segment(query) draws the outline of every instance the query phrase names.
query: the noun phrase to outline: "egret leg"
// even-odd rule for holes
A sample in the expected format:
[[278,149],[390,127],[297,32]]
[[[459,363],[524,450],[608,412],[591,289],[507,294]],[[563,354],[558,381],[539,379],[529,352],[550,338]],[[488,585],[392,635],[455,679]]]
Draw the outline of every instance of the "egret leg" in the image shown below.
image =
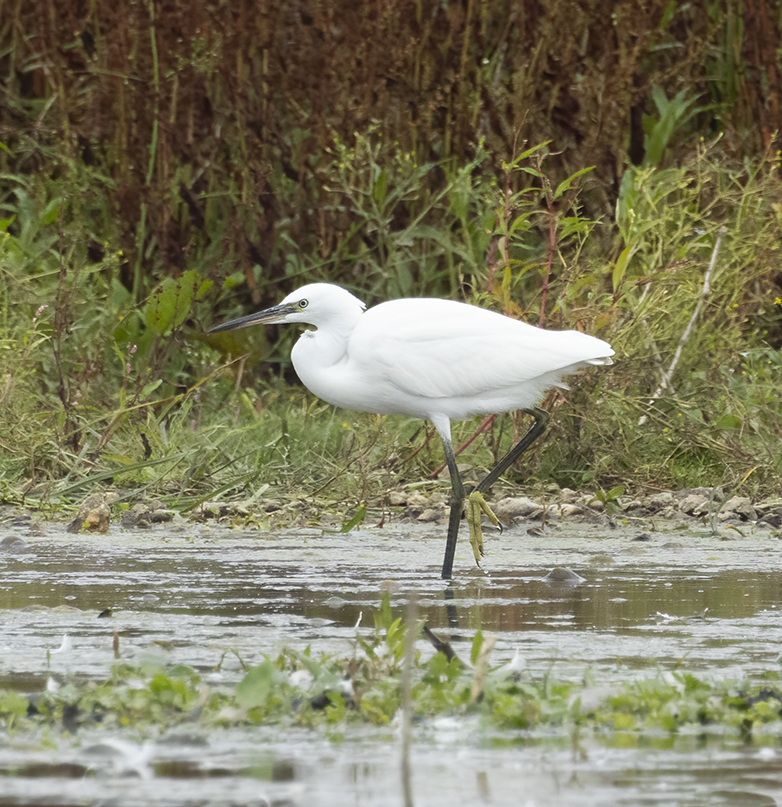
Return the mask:
[[545,430],[551,417],[547,411],[537,408],[521,410],[534,417],[534,422],[522,439],[508,452],[476,487],[475,491],[481,493],[488,489],[508,468],[520,458],[523,454],[541,435]]
[[442,579],[447,580],[451,578],[458,532],[464,504],[465,494],[464,486],[458,468],[451,440],[444,437],[442,439],[451,481],[451,489],[449,522],[443,566],[441,575]]
[[[471,533],[471,543],[478,563],[482,554],[482,533],[480,518],[482,512],[492,513],[490,517],[495,524],[500,525],[486,503],[483,494],[540,436],[546,429],[550,416],[545,410],[538,408],[521,410],[534,417],[534,422],[522,439],[508,452],[476,487],[469,494],[470,503],[467,509],[467,516]],[[456,459],[450,439],[442,438],[445,456],[451,479],[451,489],[449,523],[443,566],[441,575],[442,579],[451,579],[458,532],[465,501],[465,489],[458,470]]]
[[470,539],[476,562],[479,566],[483,553],[483,539],[481,523],[481,516],[484,512],[496,527],[502,528],[498,520],[484,499],[483,492],[489,488],[538,438],[544,432],[550,417],[546,411],[539,408],[521,410],[534,417],[534,422],[522,439],[504,456],[478,485],[468,494],[467,499],[466,515],[470,531]]

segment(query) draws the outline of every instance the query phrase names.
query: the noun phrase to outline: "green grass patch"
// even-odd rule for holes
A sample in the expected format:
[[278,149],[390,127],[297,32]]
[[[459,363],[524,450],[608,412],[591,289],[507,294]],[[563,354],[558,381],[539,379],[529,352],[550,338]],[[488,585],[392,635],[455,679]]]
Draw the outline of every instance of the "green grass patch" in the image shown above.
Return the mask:
[[[508,479],[599,490],[717,485],[757,497],[779,490],[782,456],[777,450],[782,424],[776,393],[782,382],[782,304],[778,279],[781,182],[763,163],[733,162],[705,142],[676,167],[645,166],[626,169],[612,221],[589,218],[578,202],[593,176],[583,169],[557,184],[549,179],[547,146],[521,149],[503,163],[501,181],[481,169],[493,159],[481,144],[467,165],[423,166],[372,130],[351,144],[336,141],[332,150],[330,199],[353,223],[328,257],[314,258],[287,242],[290,276],[271,280],[258,269],[219,276],[210,252],[197,253],[186,270],[129,291],[124,257],[107,236],[92,249],[86,236],[94,213],[82,194],[89,176],[75,163],[64,163],[56,177],[19,176],[0,199],[7,216],[0,220],[0,500],[55,510],[70,506],[94,489],[115,488],[123,498],[154,496],[185,513],[210,497],[230,501],[270,499],[380,505],[393,487],[421,483],[442,461],[440,446],[419,422],[336,411],[294,386],[288,356],[297,328],[282,329],[273,344],[263,329],[207,336],[204,327],[237,312],[237,289],[250,289],[263,303],[278,299],[287,288],[314,279],[341,280],[370,304],[397,296],[430,294],[464,299],[547,327],[580,328],[609,340],[617,351],[615,365],[580,373],[569,392],[551,394],[544,403],[554,413],[549,433]],[[506,415],[472,445],[466,461],[486,468],[506,450],[522,424]],[[456,443],[473,435],[476,421],[455,426]],[[441,172],[441,190],[420,191],[435,169]]]

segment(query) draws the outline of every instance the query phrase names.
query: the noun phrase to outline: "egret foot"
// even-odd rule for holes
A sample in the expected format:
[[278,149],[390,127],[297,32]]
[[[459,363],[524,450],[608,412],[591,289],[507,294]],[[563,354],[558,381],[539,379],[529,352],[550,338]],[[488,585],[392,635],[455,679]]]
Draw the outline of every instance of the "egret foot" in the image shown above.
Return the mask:
[[480,562],[484,554],[483,539],[481,520],[481,515],[485,514],[498,529],[502,532],[502,526],[496,516],[490,508],[482,494],[475,489],[467,497],[465,502],[466,508],[466,519],[469,525],[470,541],[473,550],[476,563],[480,568]]

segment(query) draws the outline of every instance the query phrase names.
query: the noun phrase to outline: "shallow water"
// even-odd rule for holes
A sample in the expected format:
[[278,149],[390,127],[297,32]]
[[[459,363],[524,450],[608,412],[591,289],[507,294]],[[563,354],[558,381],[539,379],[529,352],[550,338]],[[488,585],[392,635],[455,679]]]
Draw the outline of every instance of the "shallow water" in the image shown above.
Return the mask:
[[[0,687],[28,692],[43,689],[49,676],[104,679],[114,660],[114,633],[118,634],[122,658],[135,662],[150,655],[200,668],[208,682],[237,681],[242,675],[238,661],[225,651],[236,651],[248,666],[287,647],[312,647],[315,652],[351,652],[358,622],[369,627],[383,591],[388,590],[399,615],[410,592],[415,592],[421,616],[465,658],[476,629],[497,634],[492,664],[511,660],[518,651],[533,675],[550,672],[559,679],[581,680],[587,670],[598,687],[682,665],[696,674],[757,676],[778,668],[782,636],[782,542],[764,531],[727,532],[722,538],[666,525],[662,531],[636,528],[554,524],[540,537],[518,527],[489,538],[483,572],[475,568],[466,539],[459,546],[452,585],[438,579],[444,540],[442,527],[411,525],[357,530],[345,535],[312,528],[272,535],[197,525],[162,526],[142,531],[113,530],[106,536],[73,536],[57,525],[32,526],[21,522],[0,524],[0,540],[17,537],[24,543],[5,542],[0,550]],[[55,737],[54,747],[41,747],[40,738],[0,738],[0,804],[200,804],[381,805],[402,803],[396,730],[366,727],[332,743],[317,732],[253,729],[174,735],[148,746],[103,734]],[[752,748],[733,738],[667,737],[632,750],[586,740],[581,744],[483,730],[461,717],[417,725],[412,756],[415,804],[630,805],[782,804],[782,754],[776,737]],[[584,581],[574,585],[543,579],[554,567],[572,568]],[[100,620],[96,616],[110,606],[114,616]]]

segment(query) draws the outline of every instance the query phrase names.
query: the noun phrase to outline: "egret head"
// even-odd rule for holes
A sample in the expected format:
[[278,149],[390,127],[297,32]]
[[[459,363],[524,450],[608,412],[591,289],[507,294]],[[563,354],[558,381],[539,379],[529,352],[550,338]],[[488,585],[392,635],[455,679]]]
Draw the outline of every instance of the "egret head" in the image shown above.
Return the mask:
[[365,304],[359,300],[346,290],[333,284],[317,283],[307,285],[290,294],[279,304],[268,309],[218,325],[208,330],[212,333],[233,330],[257,324],[302,323],[323,326],[330,322],[338,322],[346,320],[354,320],[365,310]]

